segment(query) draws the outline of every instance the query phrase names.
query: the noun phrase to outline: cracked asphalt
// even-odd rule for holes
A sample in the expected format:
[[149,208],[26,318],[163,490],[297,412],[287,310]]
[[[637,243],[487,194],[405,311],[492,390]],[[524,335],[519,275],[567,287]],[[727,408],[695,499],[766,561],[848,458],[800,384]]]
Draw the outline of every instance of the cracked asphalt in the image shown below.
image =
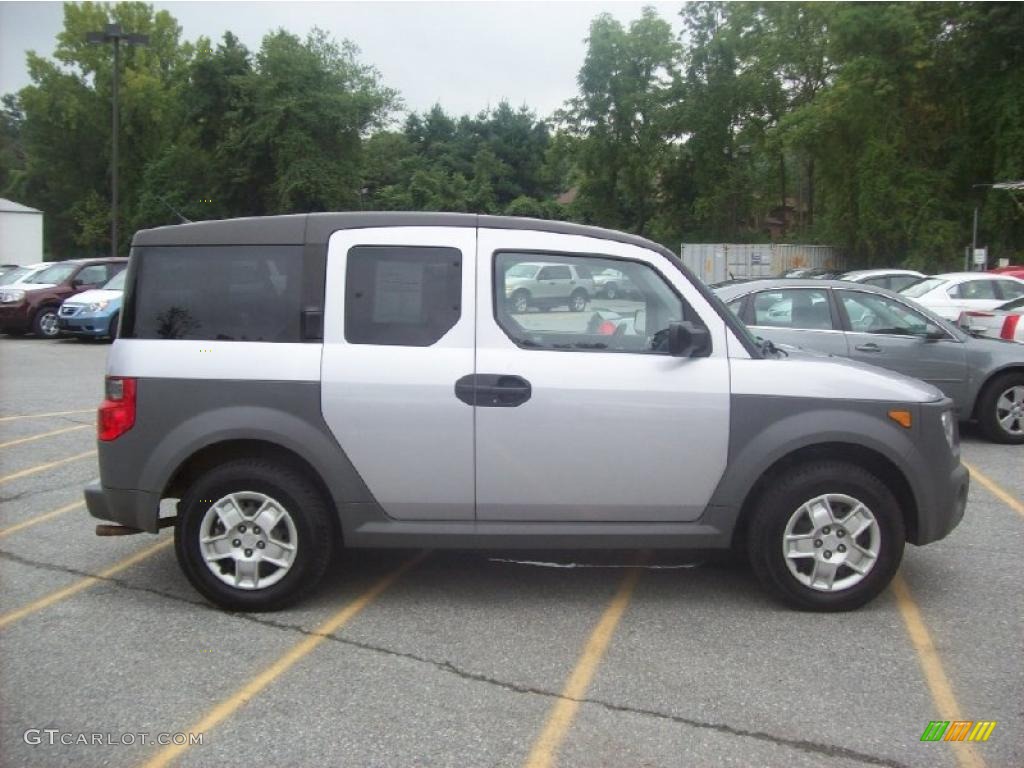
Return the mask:
[[[351,551],[336,563],[316,593],[293,609],[271,614],[231,614],[212,608],[187,585],[168,546],[112,574],[109,569],[172,534],[98,538],[81,501],[81,487],[98,474],[91,425],[100,396],[107,345],[1,338],[0,354],[0,766],[137,766],[161,755],[156,744],[29,744],[27,729],[55,729],[66,734],[154,735],[188,731],[226,701],[234,701],[198,744],[174,756],[174,766],[524,766],[604,613],[636,558],[629,552],[431,552],[338,628],[325,633],[324,623],[418,553],[411,551]],[[565,768],[666,766],[1024,766],[1024,603],[1015,568],[1024,555],[1024,514],[974,480],[965,521],[948,539],[924,548],[908,547],[901,574],[963,719],[998,721],[990,739],[967,754],[950,744],[918,741],[929,720],[946,719],[892,589],[860,612],[836,615],[798,614],[767,600],[749,570],[722,558],[654,552],[647,559],[645,568],[553,754],[553,764]],[[1019,504],[1024,502],[1024,448],[991,445],[967,428],[963,457]],[[319,642],[270,680],[258,677],[302,643]]]

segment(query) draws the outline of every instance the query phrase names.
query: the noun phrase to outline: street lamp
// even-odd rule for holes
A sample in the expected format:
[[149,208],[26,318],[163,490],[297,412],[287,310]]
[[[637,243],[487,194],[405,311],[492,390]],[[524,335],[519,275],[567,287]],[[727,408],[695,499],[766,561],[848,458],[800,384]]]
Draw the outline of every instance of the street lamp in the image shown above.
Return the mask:
[[111,256],[118,257],[118,150],[119,128],[119,58],[120,44],[133,45],[147,45],[149,41],[148,35],[124,33],[119,24],[107,24],[104,31],[88,33],[86,37],[88,43],[95,44],[113,43],[112,106],[112,153],[111,170],[112,200],[111,223]]

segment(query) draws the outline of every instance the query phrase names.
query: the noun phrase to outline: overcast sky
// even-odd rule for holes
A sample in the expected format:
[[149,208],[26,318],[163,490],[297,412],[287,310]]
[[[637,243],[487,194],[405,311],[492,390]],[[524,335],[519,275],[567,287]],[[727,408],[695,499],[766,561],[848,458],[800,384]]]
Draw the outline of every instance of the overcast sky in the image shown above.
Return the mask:
[[[626,23],[639,16],[643,5],[652,5],[679,32],[679,2],[249,2],[155,2],[155,8],[168,10],[183,28],[183,38],[192,41],[203,34],[217,41],[228,28],[254,51],[265,33],[280,26],[301,36],[317,25],[339,39],[348,38],[362,49],[362,60],[379,68],[385,84],[399,90],[408,108],[420,111],[439,101],[451,114],[474,113],[505,98],[516,107],[525,103],[544,118],[576,93],[576,76],[583,60],[589,22],[605,10]],[[62,24],[61,2],[0,2],[0,93],[11,93],[29,83],[24,60],[27,49],[50,56]]]

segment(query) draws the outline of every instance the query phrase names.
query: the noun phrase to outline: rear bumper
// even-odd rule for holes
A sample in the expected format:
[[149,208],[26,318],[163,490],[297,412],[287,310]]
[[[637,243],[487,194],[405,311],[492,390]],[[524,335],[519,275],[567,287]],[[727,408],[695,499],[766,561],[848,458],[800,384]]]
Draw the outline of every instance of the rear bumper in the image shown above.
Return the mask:
[[104,488],[97,479],[85,487],[84,492],[86,505],[90,514],[98,519],[115,522],[129,527],[156,534],[159,529],[159,513],[160,499],[159,494],[144,491]]

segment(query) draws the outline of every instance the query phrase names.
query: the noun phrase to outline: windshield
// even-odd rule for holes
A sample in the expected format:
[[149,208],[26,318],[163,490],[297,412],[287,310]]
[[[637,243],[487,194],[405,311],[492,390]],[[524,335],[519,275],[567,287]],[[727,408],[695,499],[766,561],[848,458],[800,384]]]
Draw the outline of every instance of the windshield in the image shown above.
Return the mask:
[[123,290],[124,288],[127,270],[123,270],[106,283],[103,287],[103,289],[112,290]]
[[43,270],[24,282],[34,284],[59,284],[66,280],[77,268],[77,264],[58,264]]
[[913,284],[912,284],[899,292],[910,298],[917,298],[922,296],[939,286],[947,282],[945,279],[929,278]]
[[31,273],[31,269],[22,267],[11,271],[0,276],[0,285],[7,285],[16,282]]
[[514,278],[532,278],[536,273],[539,267],[535,265],[530,265],[520,264],[512,267],[506,273],[507,277]]

